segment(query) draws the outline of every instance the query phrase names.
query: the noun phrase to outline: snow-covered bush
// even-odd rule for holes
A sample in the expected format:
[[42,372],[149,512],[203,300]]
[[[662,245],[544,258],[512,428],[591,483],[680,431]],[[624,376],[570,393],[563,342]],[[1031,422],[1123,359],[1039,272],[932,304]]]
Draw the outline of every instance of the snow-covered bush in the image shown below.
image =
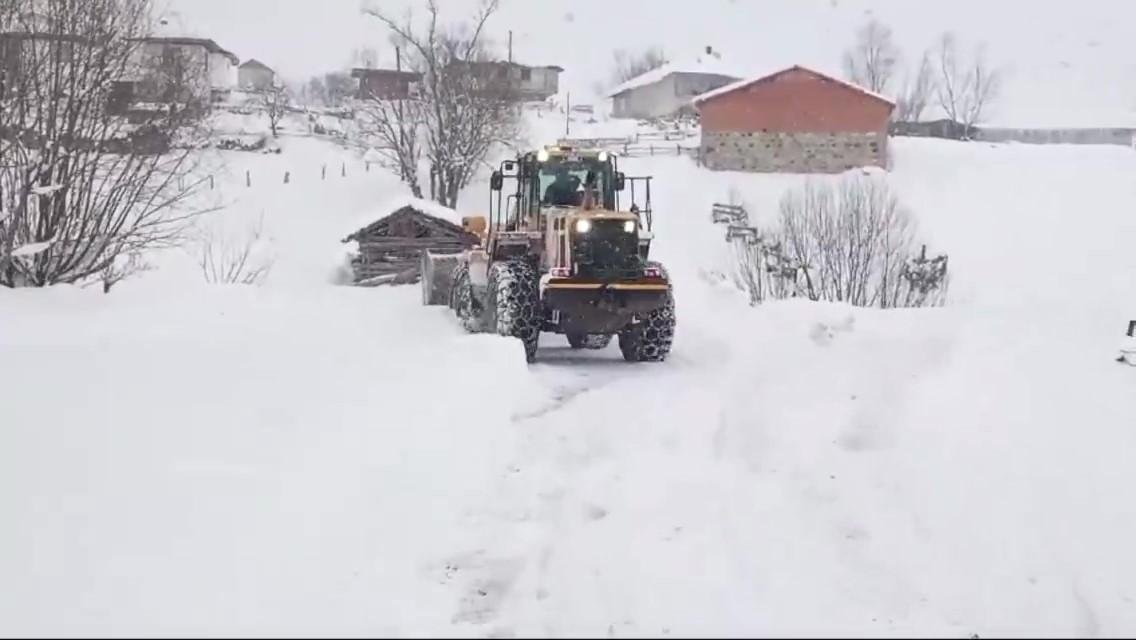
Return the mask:
[[944,302],[948,279],[946,255],[927,257],[926,247],[916,243],[914,223],[908,211],[901,205],[883,177],[849,174],[835,186],[828,182],[811,182],[786,194],[781,201],[778,227],[759,231],[755,237],[736,241],[736,280],[755,304],[767,299],[795,297],[847,303],[855,306],[884,308],[936,306]]

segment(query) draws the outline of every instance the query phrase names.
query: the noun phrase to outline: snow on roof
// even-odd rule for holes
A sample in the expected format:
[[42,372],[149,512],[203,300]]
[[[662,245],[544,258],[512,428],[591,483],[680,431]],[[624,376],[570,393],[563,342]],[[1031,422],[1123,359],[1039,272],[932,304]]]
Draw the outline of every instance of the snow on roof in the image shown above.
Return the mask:
[[611,97],[639,87],[648,85],[658,82],[675,73],[692,73],[709,74],[736,77],[741,76],[733,66],[728,64],[723,61],[720,53],[715,51],[708,52],[704,51],[693,57],[669,62],[657,68],[635,77],[614,88],[605,95]]
[[461,215],[454,210],[435,202],[417,198],[409,195],[401,195],[390,199],[373,208],[369,208],[355,217],[346,230],[346,234],[352,234],[371,225],[380,220],[395,213],[408,206],[423,213],[457,225],[461,224]]
[[816,70],[816,69],[797,64],[775,72],[748,79],[744,79],[698,96],[692,101],[697,105],[714,98],[772,78],[787,72],[795,70],[801,70],[821,77],[854,90],[865,95],[885,102],[894,106],[895,102],[891,99],[857,85],[841,79],[835,75]]

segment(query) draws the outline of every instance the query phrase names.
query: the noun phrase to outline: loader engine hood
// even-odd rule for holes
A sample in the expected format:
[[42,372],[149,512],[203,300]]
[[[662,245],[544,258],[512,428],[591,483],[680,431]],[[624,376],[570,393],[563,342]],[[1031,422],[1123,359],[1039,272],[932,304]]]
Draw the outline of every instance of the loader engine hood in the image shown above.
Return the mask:
[[606,218],[587,218],[586,230],[574,229],[573,234],[572,253],[573,261],[578,267],[578,276],[607,280],[635,278],[641,275],[643,267],[639,251],[639,238],[638,229],[633,222],[626,219]]

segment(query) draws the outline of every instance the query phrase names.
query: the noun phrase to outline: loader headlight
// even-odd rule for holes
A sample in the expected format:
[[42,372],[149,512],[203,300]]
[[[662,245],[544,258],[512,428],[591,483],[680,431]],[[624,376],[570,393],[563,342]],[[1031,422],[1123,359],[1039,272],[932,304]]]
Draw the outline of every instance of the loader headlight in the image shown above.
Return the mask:
[[592,225],[590,220],[585,219],[581,219],[576,222],[575,227],[575,231],[581,234],[588,233],[591,229]]
[[537,154],[537,158],[538,162],[547,162],[549,159],[549,152],[545,149],[540,149]]
[[607,162],[608,158],[608,153],[605,151],[601,151],[598,155],[598,162],[603,163]]
[[624,222],[623,229],[626,233],[634,233],[636,230],[636,224],[633,220],[628,220]]

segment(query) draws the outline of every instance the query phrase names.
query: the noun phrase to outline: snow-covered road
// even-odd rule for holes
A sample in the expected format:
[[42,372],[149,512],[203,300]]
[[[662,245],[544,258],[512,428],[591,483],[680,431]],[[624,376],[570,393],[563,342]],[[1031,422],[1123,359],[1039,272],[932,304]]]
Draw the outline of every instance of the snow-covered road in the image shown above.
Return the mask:
[[[714,278],[726,246],[706,207],[736,186],[757,214],[767,216],[788,179],[699,173],[684,159],[655,159],[657,253],[675,277],[679,324],[673,357],[663,365],[623,363],[615,346],[601,352],[572,352],[560,336],[543,336],[540,362],[528,367],[513,340],[463,334],[444,308],[422,307],[417,289],[361,290],[326,285],[349,209],[384,200],[388,185],[362,183],[248,197],[224,223],[237,228],[264,211],[279,263],[264,288],[211,287],[180,277],[144,278],[106,296],[92,290],[0,291],[0,633],[7,635],[698,635],[1119,635],[1136,629],[1136,592],[1129,586],[1136,521],[1129,494],[1136,478],[1136,377],[1110,360],[1136,287],[1136,227],[1130,215],[1136,157],[1124,150],[999,147],[900,141],[895,182],[936,244],[952,254],[958,301],[948,309],[880,312],[795,302],[749,308],[742,294]],[[172,258],[160,273],[190,275]]]

